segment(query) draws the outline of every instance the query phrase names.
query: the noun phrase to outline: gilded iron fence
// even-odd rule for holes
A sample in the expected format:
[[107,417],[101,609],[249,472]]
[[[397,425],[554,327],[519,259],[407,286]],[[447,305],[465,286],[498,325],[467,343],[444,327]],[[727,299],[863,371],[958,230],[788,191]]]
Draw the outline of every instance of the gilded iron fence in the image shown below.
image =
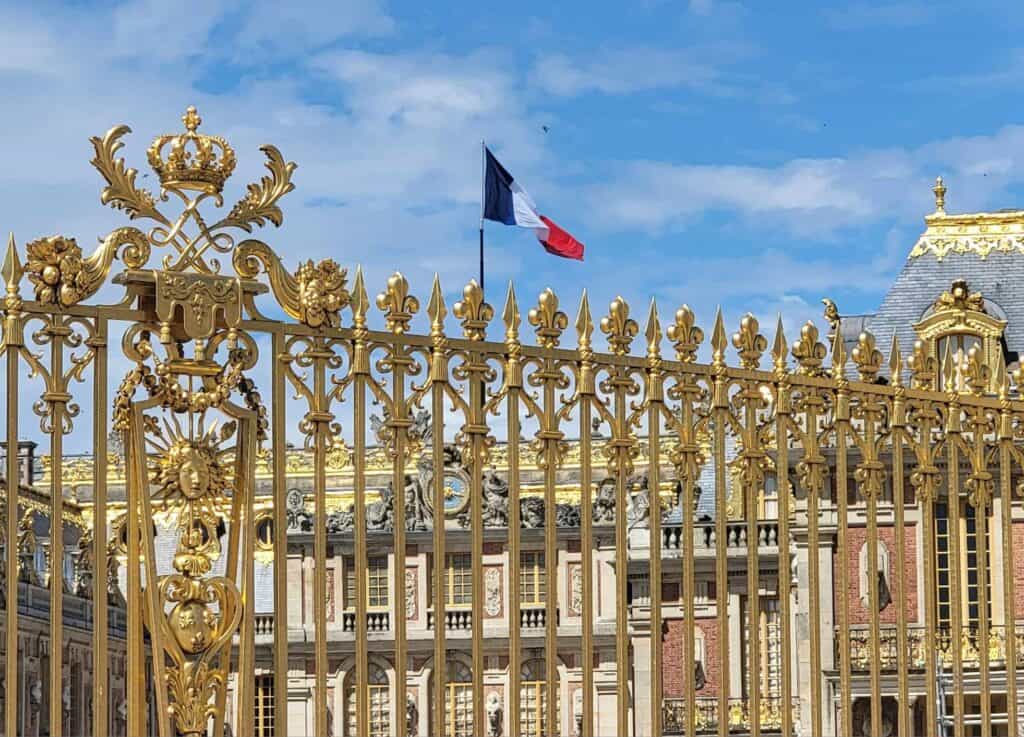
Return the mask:
[[[56,236],[8,246],[3,267],[8,447],[23,435],[21,398],[34,380],[44,387],[34,406],[51,457],[45,479],[51,530],[63,530],[68,475],[78,468],[62,451],[85,401],[90,409],[89,522],[94,534],[77,543],[83,577],[74,595],[92,600],[91,734],[112,733],[108,624],[119,593],[126,599],[126,734],[222,734],[228,717],[236,735],[257,733],[256,699],[273,704],[273,734],[288,735],[289,611],[287,543],[290,437],[300,437],[310,462],[311,644],[313,734],[346,728],[327,695],[338,658],[329,630],[352,631],[355,734],[371,731],[370,626],[384,633],[395,703],[407,693],[410,644],[405,616],[371,617],[367,586],[369,514],[378,514],[367,488],[368,457],[383,453],[389,472],[390,549],[401,558],[414,531],[431,552],[431,621],[432,679],[427,734],[454,732],[447,669],[454,616],[469,639],[468,723],[494,724],[483,676],[496,646],[507,655],[507,733],[524,735],[523,638],[541,636],[540,723],[589,735],[750,731],[853,734],[854,691],[867,693],[870,732],[882,733],[883,696],[896,697],[898,734],[912,734],[910,670],[921,668],[925,725],[938,724],[938,677],[951,670],[953,718],[959,734],[966,716],[964,671],[976,670],[980,693],[988,693],[997,659],[1008,704],[1017,703],[1018,637],[999,637],[1015,614],[1012,496],[1019,491],[1023,404],[1000,356],[943,354],[922,341],[906,353],[893,341],[887,361],[868,332],[849,350],[834,325],[830,351],[809,322],[791,344],[778,324],[771,346],[750,314],[729,337],[721,313],[714,318],[703,363],[704,333],[688,306],[675,311],[666,329],[653,301],[642,329],[621,297],[596,322],[584,292],[573,327],[556,294],[545,290],[524,315],[536,342],[529,344],[517,295],[510,284],[500,317],[473,280],[450,309],[436,278],[425,307],[429,332],[411,331],[422,304],[397,272],[372,302],[361,270],[350,276],[330,258],[289,271],[269,245],[230,235],[283,220],[277,201],[291,190],[294,166],[267,145],[268,174],[213,225],[200,214],[200,205],[217,205],[236,158],[225,140],[198,134],[199,116],[190,108],[184,134],[157,138],[148,155],[162,186],[159,198],[136,186],[136,172],[117,156],[126,126],[92,140],[106,204],[155,223],[147,233],[132,226],[115,229],[88,258],[72,238]],[[507,596],[509,628],[497,639],[485,633],[484,536],[506,546],[508,581],[519,582],[524,526],[541,530],[545,581],[559,581],[561,470],[572,455],[580,566],[576,629],[562,631],[567,591],[552,584],[539,607]],[[921,606],[912,616],[901,576],[889,580],[894,622],[883,627],[880,586],[867,585],[864,629],[852,628],[852,569],[829,551],[850,551],[850,535],[862,519],[868,582],[879,580],[879,523],[903,532],[909,507],[921,516]],[[6,453],[6,690],[19,694],[19,592],[33,532],[24,511],[38,489],[19,483],[18,453]],[[352,612],[328,622],[329,475],[339,467],[351,471],[352,515],[346,526],[356,580]],[[677,577],[680,618],[692,624],[700,607],[721,634],[737,629],[728,594],[733,581],[744,591],[742,646],[721,635],[715,654],[698,657],[696,627],[682,627],[681,651],[666,662],[664,637],[654,635],[641,659],[633,645],[638,632],[663,633],[666,608],[662,581]],[[471,560],[466,608],[446,603],[447,510],[454,505],[464,525]],[[273,612],[256,612],[254,565],[268,528],[273,530]],[[601,616],[612,631],[614,673],[604,668],[601,707],[594,659]],[[600,604],[595,536],[609,537],[612,612]],[[63,639],[66,587],[50,583],[48,639]],[[939,582],[932,561],[967,550],[965,517],[970,516],[972,555],[994,565],[948,566]],[[48,693],[62,694],[67,679],[61,646],[48,655]],[[150,520],[169,518],[177,540],[172,554],[161,559]],[[69,731],[61,699],[49,698],[50,734]],[[578,678],[579,710],[569,717],[560,679]],[[717,694],[699,697],[698,670],[714,664]],[[255,662],[263,656],[274,678],[271,697],[257,687]],[[449,488],[446,459],[457,453],[467,488]],[[496,502],[488,470],[499,456],[507,490]],[[16,699],[6,700],[5,734],[23,728]],[[49,535],[52,571],[64,561],[64,535]],[[390,569],[392,600],[408,585],[402,562]],[[895,571],[908,571],[906,535],[896,534]],[[999,647],[949,647],[949,631]],[[642,603],[631,601],[631,570],[649,583]],[[679,671],[683,696],[666,697],[665,673]],[[778,601],[777,620],[766,630],[763,597]],[[406,721],[392,705],[389,732],[405,733]],[[117,288],[124,292],[112,305],[86,303]],[[980,700],[980,724],[991,730],[991,701]],[[762,507],[769,485],[777,490],[770,520]],[[936,511],[941,505],[945,536],[937,552]],[[704,492],[713,501],[704,520],[695,511]],[[121,473],[122,496],[110,496],[108,480]],[[579,653],[570,675],[559,648]],[[160,208],[181,199],[181,214],[168,218]],[[947,303],[957,310],[971,296],[953,293]],[[269,493],[256,493],[261,471],[270,478]],[[605,335],[607,353],[595,350],[595,331]],[[1007,710],[1009,732],[1017,731],[1017,709]],[[413,466],[429,483],[409,486]],[[89,378],[92,391],[71,392]]]

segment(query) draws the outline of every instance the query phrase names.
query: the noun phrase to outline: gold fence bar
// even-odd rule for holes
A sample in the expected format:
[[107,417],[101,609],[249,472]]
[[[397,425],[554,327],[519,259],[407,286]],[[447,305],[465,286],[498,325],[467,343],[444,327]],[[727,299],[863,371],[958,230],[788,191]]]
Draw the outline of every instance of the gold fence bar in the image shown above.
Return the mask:
[[287,408],[285,388],[285,374],[282,358],[285,354],[285,336],[282,330],[275,330],[272,335],[272,401],[271,414],[273,493],[273,542],[274,548],[273,571],[273,599],[275,625],[273,634],[274,714],[279,715],[274,724],[276,737],[288,737],[288,565],[287,518],[286,434]]
[[558,585],[556,509],[556,473],[559,462],[558,445],[561,439],[555,402],[555,384],[561,374],[553,358],[545,357],[543,368],[543,414],[542,421],[544,448],[544,504],[545,512],[544,535],[545,593],[545,628],[544,639],[545,685],[544,722],[548,731],[554,731],[558,721],[558,682],[557,661]]
[[662,635],[662,539],[660,477],[660,450],[663,403],[663,383],[660,352],[661,328],[654,301],[652,300],[646,335],[648,342],[647,390],[648,418],[648,443],[649,451],[648,474],[650,617],[651,662],[651,734],[662,735],[663,681],[662,664],[663,658]]
[[[593,559],[594,555],[593,530],[592,420],[595,389],[594,353],[592,349],[591,338],[594,329],[586,289],[582,294],[576,321],[578,360],[577,391],[579,395],[581,522],[581,585],[582,591],[581,616],[581,642],[583,709],[580,737],[594,737],[594,621],[595,617],[594,598]],[[519,731],[513,730],[513,735],[519,735]]]
[[[628,735],[630,731],[630,705],[631,701],[628,676],[630,657],[628,617],[628,539],[626,511],[628,502],[627,489],[627,468],[626,449],[620,445],[617,449],[615,467],[616,474],[615,507],[616,637],[617,735]],[[630,380],[624,376],[626,369],[616,368],[618,381],[614,381],[614,440],[620,444],[627,444],[629,436],[628,418],[626,410],[626,386],[621,382]]]
[[[954,737],[964,737],[964,703],[962,638],[965,631],[961,609],[963,588],[961,584],[961,544],[960,527],[962,518],[959,473],[959,454],[958,441],[961,430],[961,407],[952,390],[951,394],[952,400],[947,405],[946,441],[947,459],[947,502],[948,514],[950,598],[951,623],[950,646],[953,656],[953,680],[952,685]],[[945,370],[944,374],[948,388],[953,380],[953,370]]]
[[681,592],[683,608],[684,685],[686,683],[685,734],[690,737],[696,734],[696,670],[695,573],[694,556],[692,552],[695,536],[695,498],[694,489],[699,468],[697,460],[698,449],[694,429],[694,394],[700,394],[692,375],[683,374],[679,380],[685,388],[681,393],[681,429],[686,441],[686,454],[682,460],[682,497],[680,550],[683,563]]
[[[837,535],[837,546],[843,561],[848,554],[847,522],[848,518],[848,444],[847,433],[849,425],[849,396],[846,380],[843,375],[845,359],[845,351],[842,345],[842,336],[837,334],[833,370],[836,387],[835,399],[836,477],[836,492],[838,504]],[[839,611],[840,653],[839,673],[840,681],[839,707],[840,711],[840,735],[852,735],[852,710],[849,615],[848,593],[850,589],[848,565],[844,563],[839,566],[839,581],[838,588],[840,603]]]
[[487,428],[484,412],[485,379],[482,369],[486,367],[482,354],[472,350],[468,362],[473,367],[469,374],[470,394],[469,410],[467,419],[470,426],[470,458],[471,578],[471,590],[473,594],[471,609],[471,653],[472,671],[473,725],[481,725],[485,723],[483,676],[485,666],[483,637],[484,627],[484,604],[485,595],[483,571],[483,518],[482,514],[483,494],[483,465],[486,452],[484,444]]
[[325,362],[330,355],[322,338],[316,337],[308,353],[313,362],[313,405],[308,416],[311,422],[314,441],[313,476],[314,510],[314,568],[313,597],[315,666],[314,687],[314,724],[317,735],[328,733],[327,670],[328,664],[326,648],[327,626],[326,601],[326,563],[327,551],[326,528],[326,450],[328,428],[331,416],[327,408]]
[[[393,603],[394,621],[392,625],[394,636],[395,688],[397,704],[397,713],[401,715],[408,698],[407,682],[408,662],[407,624],[405,607],[406,549],[405,470],[406,436],[409,419],[405,396],[405,372],[410,362],[406,348],[397,342],[391,345],[393,373],[392,400],[392,418],[394,437],[394,448],[392,481],[394,522],[393,529],[394,570],[393,575]],[[404,719],[398,718],[393,734],[405,737],[414,737],[403,733]]]
[[140,574],[140,530],[138,488],[144,486],[147,480],[142,471],[144,467],[138,456],[138,443],[134,441],[136,430],[134,426],[125,433],[127,453],[127,506],[126,510],[127,540],[127,666],[126,681],[127,703],[127,734],[132,736],[146,734],[145,670],[143,644],[143,615]]
[[[19,496],[19,483],[18,420],[19,402],[10,400],[19,396],[19,354],[22,349],[22,325],[19,310],[13,309],[9,302],[4,321],[4,350],[6,354],[7,403],[6,408],[6,498],[5,503],[6,525],[6,580],[5,685],[7,694],[19,694],[19,665],[20,661],[18,645],[18,557],[15,553],[17,547],[19,516],[18,500]],[[17,721],[18,699],[5,697],[5,735],[16,735],[18,731]],[[13,261],[15,271],[19,270],[12,236],[5,265]],[[17,297],[17,281],[7,283],[8,300]]]
[[239,419],[239,441],[235,495],[239,496],[237,522],[241,528],[233,533],[240,538],[239,543],[241,556],[240,589],[242,608],[242,618],[239,635],[236,722],[239,735],[255,734],[255,595],[255,539],[256,527],[253,513],[255,485],[253,475],[256,459],[256,443],[253,413]]
[[92,606],[93,610],[92,663],[93,678],[92,687],[92,735],[104,735],[108,733],[108,645],[107,548],[107,444],[108,360],[107,345],[108,321],[104,318],[97,318],[90,344],[95,353],[93,361],[94,378],[93,397],[93,537]]
[[902,359],[897,341],[894,335],[890,356],[890,382],[894,388],[890,426],[892,489],[895,531],[896,569],[897,575],[893,577],[898,598],[896,614],[897,668],[897,702],[898,714],[897,725],[899,737],[911,737],[911,708],[909,696],[907,637],[907,600],[905,504],[904,476],[905,468],[903,451],[906,434],[905,390],[902,377]]
[[932,402],[915,403],[914,419],[918,430],[916,445],[917,464],[914,469],[914,475],[917,479],[915,495],[922,508],[922,538],[924,542],[923,565],[925,584],[924,601],[925,639],[924,644],[925,654],[926,728],[930,734],[938,725],[937,701],[938,697],[937,680],[939,673],[937,641],[938,620],[936,578],[937,552],[935,539],[936,529],[936,498],[939,491],[939,474],[933,453],[932,440],[936,407]]
[[820,561],[818,552],[820,548],[820,496],[825,482],[825,460],[821,454],[818,439],[818,422],[823,399],[819,390],[805,387],[800,403],[800,410],[804,416],[806,431],[801,434],[803,459],[798,466],[802,486],[806,494],[808,567],[808,618],[810,654],[810,709],[811,715],[810,734],[823,734],[821,624]]
[[[143,410],[157,403],[152,399],[136,404],[131,414],[131,427],[132,449],[130,461],[133,465],[135,484],[130,483],[137,495],[130,505],[137,518],[134,532],[129,528],[130,542],[134,544],[144,564],[146,591],[138,590],[139,603],[145,607],[145,616],[149,623],[150,645],[152,660],[152,681],[145,685],[155,692],[156,709],[155,713],[156,733],[161,737],[171,737],[170,718],[168,707],[169,696],[166,686],[166,671],[165,650],[163,644],[164,630],[157,623],[164,613],[159,594],[154,539],[152,527],[153,514],[149,490],[149,479],[146,461]],[[234,565],[229,546],[227,571],[233,571]],[[141,686],[146,679],[144,670],[136,676]],[[145,658],[144,646],[141,641],[139,645],[141,659]],[[144,694],[139,704],[142,709],[148,705]],[[218,701],[218,714],[223,714],[223,700]],[[141,713],[142,724],[146,724],[146,713]],[[140,542],[143,550],[138,550]]]
[[975,521],[975,534],[977,542],[976,557],[979,621],[977,652],[979,657],[979,692],[981,704],[981,734],[992,734],[992,723],[990,681],[990,633],[988,583],[988,516],[992,499],[992,477],[988,470],[986,434],[989,419],[987,410],[981,406],[972,406],[971,411],[971,423],[973,444],[971,461],[972,471],[970,480],[972,496],[967,501],[974,507]]
[[70,396],[61,391],[64,387],[64,341],[72,333],[61,315],[53,315],[44,331],[49,334],[51,346],[50,372],[43,401],[49,404],[51,467],[50,564],[50,630],[49,715],[51,736],[61,737],[63,729],[63,700],[60,696],[63,692],[63,599],[64,583],[63,560],[64,556],[63,487],[63,457],[64,413]]
[[[356,729],[358,735],[369,735],[369,708],[368,627],[367,619],[368,603],[368,575],[366,500],[366,398],[367,380],[370,370],[367,344],[366,311],[368,304],[361,268],[357,272],[353,290],[353,349],[351,371],[353,382],[353,425],[354,453],[353,484],[355,512],[354,518],[355,608],[355,663]],[[323,645],[326,672],[326,641]],[[321,526],[326,521],[325,517],[320,520]]]
[[762,658],[760,636],[760,600],[758,512],[758,498],[763,488],[763,473],[760,469],[761,457],[761,447],[757,423],[757,404],[760,400],[759,385],[752,381],[746,383],[742,394],[744,415],[743,428],[743,448],[741,452],[747,480],[743,485],[743,499],[746,522],[746,563],[748,654],[749,723],[751,737],[760,737]]
[[[878,579],[879,581],[878,548],[879,531],[878,526],[878,496],[881,492],[881,485],[876,489],[869,490],[867,496],[867,526],[869,606],[870,680],[870,719],[872,734],[881,734],[881,646]],[[874,418],[865,418],[865,442],[866,450],[874,445]],[[842,559],[844,568],[848,565],[849,551],[843,547]],[[845,525],[841,519],[840,526]]]
[[438,277],[435,273],[431,299],[428,308],[431,324],[432,347],[430,371],[433,505],[432,534],[433,549],[434,671],[434,699],[432,735],[447,735],[446,671],[445,540],[444,509],[445,505],[444,476],[444,401],[449,375],[444,328],[444,320],[447,313]]
[[[510,705],[510,731],[512,735],[519,735],[521,730],[520,693],[521,674],[520,665],[521,652],[520,623],[521,611],[520,602],[520,495],[519,455],[521,374],[517,362],[515,374],[519,381],[510,380],[507,400],[509,508],[508,550],[509,562],[509,639],[508,644],[510,683],[509,701]],[[512,361],[506,371],[513,372]]]
[[776,492],[778,500],[778,567],[777,580],[781,622],[781,695],[782,699],[781,718],[781,735],[788,737],[793,733],[792,659],[791,604],[792,586],[789,564],[791,552],[790,529],[789,436],[791,413],[790,384],[786,365],[787,345],[783,332],[782,319],[780,315],[778,324],[774,356],[776,404],[775,414],[776,466]]
[[[998,434],[1000,493],[1002,524],[1002,573],[1004,592],[1004,609],[1007,698],[1007,705],[1017,705],[1017,642],[1016,633],[1015,570],[1012,515],[1013,507],[1013,496],[1011,454],[1013,447],[1013,416],[1008,398],[1009,386],[1004,368],[999,387],[1000,409]],[[1018,735],[1017,707],[1007,709],[1008,734]]]
[[[728,398],[728,381],[725,365],[725,353],[726,341],[721,312],[719,309],[712,339],[714,380],[712,406],[713,449],[715,476],[715,532],[717,643],[720,677],[719,681],[717,730],[719,737],[729,737],[729,720],[724,716],[729,713],[730,677],[728,600],[729,596],[727,546],[726,460],[725,447],[729,407]],[[685,545],[692,546],[693,540],[686,540]]]

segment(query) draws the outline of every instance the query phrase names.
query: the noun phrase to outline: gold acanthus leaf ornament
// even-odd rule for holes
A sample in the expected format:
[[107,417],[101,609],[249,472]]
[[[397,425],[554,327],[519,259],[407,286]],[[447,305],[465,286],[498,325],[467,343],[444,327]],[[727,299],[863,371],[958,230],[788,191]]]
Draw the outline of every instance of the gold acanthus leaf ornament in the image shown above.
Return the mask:
[[249,279],[257,278],[261,265],[268,275],[271,287],[277,300],[288,315],[313,328],[325,326],[337,328],[340,324],[340,311],[350,303],[351,296],[346,287],[347,270],[341,267],[332,259],[325,259],[315,263],[311,260],[301,264],[294,275],[288,272],[275,252],[263,242],[252,239],[239,243],[233,254],[233,265],[239,277]]
[[261,227],[268,221],[279,227],[283,221],[283,214],[277,203],[283,196],[294,190],[294,185],[291,181],[292,174],[297,166],[295,162],[286,162],[278,149],[271,145],[264,145],[259,148],[267,157],[266,167],[270,172],[270,176],[263,176],[259,183],[247,184],[247,194],[233,206],[227,217],[214,227],[236,227],[251,233],[254,225]]
[[126,166],[124,158],[115,158],[116,153],[125,145],[120,139],[131,131],[130,127],[123,125],[112,127],[102,138],[93,136],[90,140],[94,147],[95,155],[91,162],[107,182],[107,186],[101,191],[101,202],[114,208],[125,211],[130,218],[151,218],[162,222],[166,222],[162,215],[156,209],[154,196],[147,190],[137,187],[135,183],[137,170]]
[[123,246],[120,256],[128,268],[140,268],[149,259],[150,247],[145,235],[136,228],[127,227],[117,229],[107,236],[91,257],[83,258],[82,252],[75,239],[62,236],[51,236],[38,239],[26,244],[26,262],[24,270],[34,287],[36,298],[41,303],[66,308],[78,303],[95,293],[106,279],[113,260]]

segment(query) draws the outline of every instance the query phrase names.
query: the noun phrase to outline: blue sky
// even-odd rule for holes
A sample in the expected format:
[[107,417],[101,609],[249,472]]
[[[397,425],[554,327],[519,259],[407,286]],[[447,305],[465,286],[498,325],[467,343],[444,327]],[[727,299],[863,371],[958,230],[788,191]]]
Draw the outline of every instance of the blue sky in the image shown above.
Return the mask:
[[748,308],[767,321],[782,310],[790,327],[820,314],[819,297],[832,295],[845,313],[872,310],[899,269],[934,204],[930,188],[936,174],[945,175],[950,211],[1022,206],[1024,139],[1018,91],[1024,79],[1024,7],[1016,3],[877,2],[791,3],[641,0],[633,3],[531,3],[214,0],[182,7],[166,0],[0,3],[0,85],[4,88],[0,223],[21,241],[60,231],[86,246],[123,221],[98,205],[99,179],[89,166],[89,138],[122,121],[134,127],[126,153],[141,170],[152,135],[177,130],[185,106],[198,105],[206,132],[228,136],[238,153],[239,168],[229,185],[228,203],[262,170],[258,144],[272,142],[299,165],[281,229],[263,235],[288,258],[332,256],[344,265],[364,264],[374,294],[394,268],[402,268],[425,303],[434,270],[453,297],[475,272],[481,137],[551,217],[588,244],[584,264],[552,258],[524,231],[488,224],[488,298],[500,309],[506,280],[514,278],[524,308],[543,287],[554,286],[571,315],[582,287],[589,287],[597,312],[618,292],[630,299],[639,318],[654,295],[665,315],[687,301],[707,327],[719,302],[733,325]]

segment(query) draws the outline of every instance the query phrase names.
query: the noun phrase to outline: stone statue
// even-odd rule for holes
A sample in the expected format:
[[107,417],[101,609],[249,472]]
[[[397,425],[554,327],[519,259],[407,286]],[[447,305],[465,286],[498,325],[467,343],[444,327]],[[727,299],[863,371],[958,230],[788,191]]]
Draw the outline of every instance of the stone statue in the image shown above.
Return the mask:
[[483,477],[483,518],[485,527],[508,527],[508,503],[509,487],[507,481],[493,472],[486,472]]
[[602,480],[598,485],[597,491],[593,503],[593,522],[596,524],[609,524],[614,523],[615,517],[615,478],[609,477]]
[[119,576],[120,562],[117,556],[118,547],[116,538],[111,538],[108,543],[107,548],[107,595],[109,604],[113,606],[124,606],[126,601],[120,588],[119,581]]
[[520,513],[521,527],[527,529],[534,529],[544,527],[545,513],[544,500],[539,497],[525,497],[520,499]]
[[34,522],[34,514],[29,510],[22,518],[19,524],[19,531],[17,540],[19,563],[19,581],[37,585],[41,582],[35,564],[35,558],[38,546],[38,542],[33,528]]
[[581,518],[580,506],[571,504],[557,503],[555,509],[556,523],[556,527],[563,528],[580,528]]
[[415,737],[418,732],[418,710],[416,701],[412,694],[407,694],[406,708],[405,712],[406,718],[406,733],[407,737]]
[[486,702],[488,737],[501,737],[503,730],[503,710],[500,696],[495,692],[492,691],[488,696]]
[[303,493],[298,489],[291,489],[287,492],[286,501],[286,512],[287,526],[289,531],[294,531],[307,532],[312,531],[312,522],[313,518],[311,514],[305,510]]
[[29,706],[30,720],[34,721],[37,719],[42,704],[43,692],[41,679],[37,676],[31,682],[29,689]]
[[77,550],[74,557],[74,572],[73,593],[77,596],[88,599],[92,597],[94,563],[93,544],[94,540],[92,530],[88,528],[80,537],[77,546]]

